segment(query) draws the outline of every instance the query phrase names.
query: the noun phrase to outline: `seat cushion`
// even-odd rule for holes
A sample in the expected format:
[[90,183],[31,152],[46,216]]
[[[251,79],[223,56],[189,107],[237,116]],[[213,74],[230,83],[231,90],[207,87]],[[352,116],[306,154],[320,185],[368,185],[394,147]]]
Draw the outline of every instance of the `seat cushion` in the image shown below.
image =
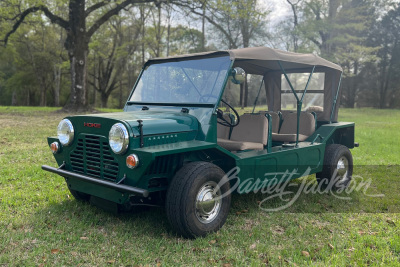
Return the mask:
[[262,143],[258,143],[241,141],[235,141],[224,139],[218,138],[217,141],[218,145],[230,151],[250,150],[262,150],[264,149],[264,145]]
[[[272,141],[289,142],[295,142],[296,140],[296,134],[282,134],[272,133]],[[299,141],[305,141],[308,137],[308,136],[300,134],[299,135]]]
[[238,126],[233,129],[230,139],[234,141],[247,142],[256,143],[260,143],[266,145],[268,138],[268,120],[264,114],[256,113],[258,114],[243,114],[240,118],[240,122]]
[[[314,133],[315,129],[315,120],[314,116],[310,113],[306,112],[301,112],[300,114],[299,127],[299,134],[309,136]],[[284,113],[283,114],[283,122],[280,129],[279,133],[282,134],[295,134],[297,131],[297,112],[286,112]]]

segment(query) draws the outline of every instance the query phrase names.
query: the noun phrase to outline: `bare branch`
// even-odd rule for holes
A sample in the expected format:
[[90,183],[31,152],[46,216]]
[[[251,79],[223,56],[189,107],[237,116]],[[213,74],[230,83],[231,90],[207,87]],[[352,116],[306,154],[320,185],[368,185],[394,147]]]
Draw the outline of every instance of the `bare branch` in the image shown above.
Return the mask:
[[91,13],[96,10],[110,3],[110,0],[106,0],[101,2],[100,2],[93,5],[87,8],[85,12],[85,17],[86,17]]
[[87,32],[89,38],[106,22],[113,16],[118,14],[121,10],[129,6],[129,5],[136,4],[146,3],[155,2],[155,0],[125,0],[125,1],[119,4],[118,4],[113,8],[107,12],[96,21]]
[[13,26],[12,30],[6,34],[5,38],[3,41],[6,46],[7,43],[9,38],[12,34],[16,32],[19,27],[24,21],[27,16],[32,13],[34,13],[38,11],[42,11],[45,15],[46,17],[50,19],[51,22],[57,24],[63,28],[67,30],[69,26],[69,23],[62,18],[52,13],[47,7],[43,6],[35,6],[37,7],[32,7],[27,9],[18,16],[15,18],[19,17],[19,18]]
[[226,31],[224,27],[222,27],[219,23],[203,13],[204,12],[197,12],[195,8],[188,5],[177,2],[174,2],[174,4],[185,8],[190,10],[193,13],[199,16],[204,16],[205,19],[223,33],[224,35],[228,40],[232,48],[237,48],[237,46],[236,41],[232,39],[231,34],[230,34]]
[[322,45],[321,42],[320,42],[313,37],[312,37],[307,38],[311,41],[321,49]]

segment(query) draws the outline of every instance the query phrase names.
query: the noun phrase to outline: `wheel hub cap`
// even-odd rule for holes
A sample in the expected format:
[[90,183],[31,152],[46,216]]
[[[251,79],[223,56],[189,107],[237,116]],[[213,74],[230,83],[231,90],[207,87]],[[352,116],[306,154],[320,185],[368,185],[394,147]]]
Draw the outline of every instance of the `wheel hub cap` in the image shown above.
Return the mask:
[[220,190],[215,182],[206,182],[200,189],[196,197],[196,216],[200,222],[205,223],[210,223],[216,218],[219,213],[221,206],[222,199],[218,197],[222,194]]
[[345,181],[347,179],[348,169],[348,161],[346,157],[341,157],[338,162],[336,167],[337,171],[338,180],[343,181]]

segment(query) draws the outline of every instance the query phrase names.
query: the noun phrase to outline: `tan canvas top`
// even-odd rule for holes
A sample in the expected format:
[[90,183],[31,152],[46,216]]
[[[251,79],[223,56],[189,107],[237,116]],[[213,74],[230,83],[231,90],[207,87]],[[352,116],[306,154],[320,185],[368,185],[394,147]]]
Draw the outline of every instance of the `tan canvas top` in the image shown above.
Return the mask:
[[299,69],[310,68],[313,66],[332,69],[342,72],[342,68],[338,65],[324,59],[313,54],[303,54],[290,52],[264,47],[254,47],[252,48],[247,48],[228,50],[207,52],[182,55],[165,58],[160,58],[150,59],[147,63],[154,63],[158,61],[171,60],[175,59],[180,60],[188,58],[197,57],[201,58],[213,56],[217,56],[225,54],[229,54],[230,58],[235,61],[235,66],[240,66],[246,69],[246,72],[257,74],[265,73],[267,71],[271,71],[280,70],[280,67],[277,61],[281,61],[282,66],[288,71]]

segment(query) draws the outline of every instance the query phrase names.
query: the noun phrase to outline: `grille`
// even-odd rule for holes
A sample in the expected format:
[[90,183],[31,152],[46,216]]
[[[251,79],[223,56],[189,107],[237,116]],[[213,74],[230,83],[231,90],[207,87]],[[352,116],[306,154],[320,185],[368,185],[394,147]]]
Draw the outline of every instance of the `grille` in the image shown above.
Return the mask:
[[77,146],[70,155],[71,166],[73,171],[77,172],[98,178],[110,180],[114,181],[117,179],[119,170],[118,162],[116,161],[111,153],[111,150],[107,141],[103,141],[101,137],[97,136],[89,135],[85,135],[82,137],[78,138]]
[[182,159],[183,158],[178,155],[169,155],[165,156],[160,156],[155,159],[155,160],[146,171],[144,175],[158,175],[169,174],[173,172],[176,167],[182,164]]

